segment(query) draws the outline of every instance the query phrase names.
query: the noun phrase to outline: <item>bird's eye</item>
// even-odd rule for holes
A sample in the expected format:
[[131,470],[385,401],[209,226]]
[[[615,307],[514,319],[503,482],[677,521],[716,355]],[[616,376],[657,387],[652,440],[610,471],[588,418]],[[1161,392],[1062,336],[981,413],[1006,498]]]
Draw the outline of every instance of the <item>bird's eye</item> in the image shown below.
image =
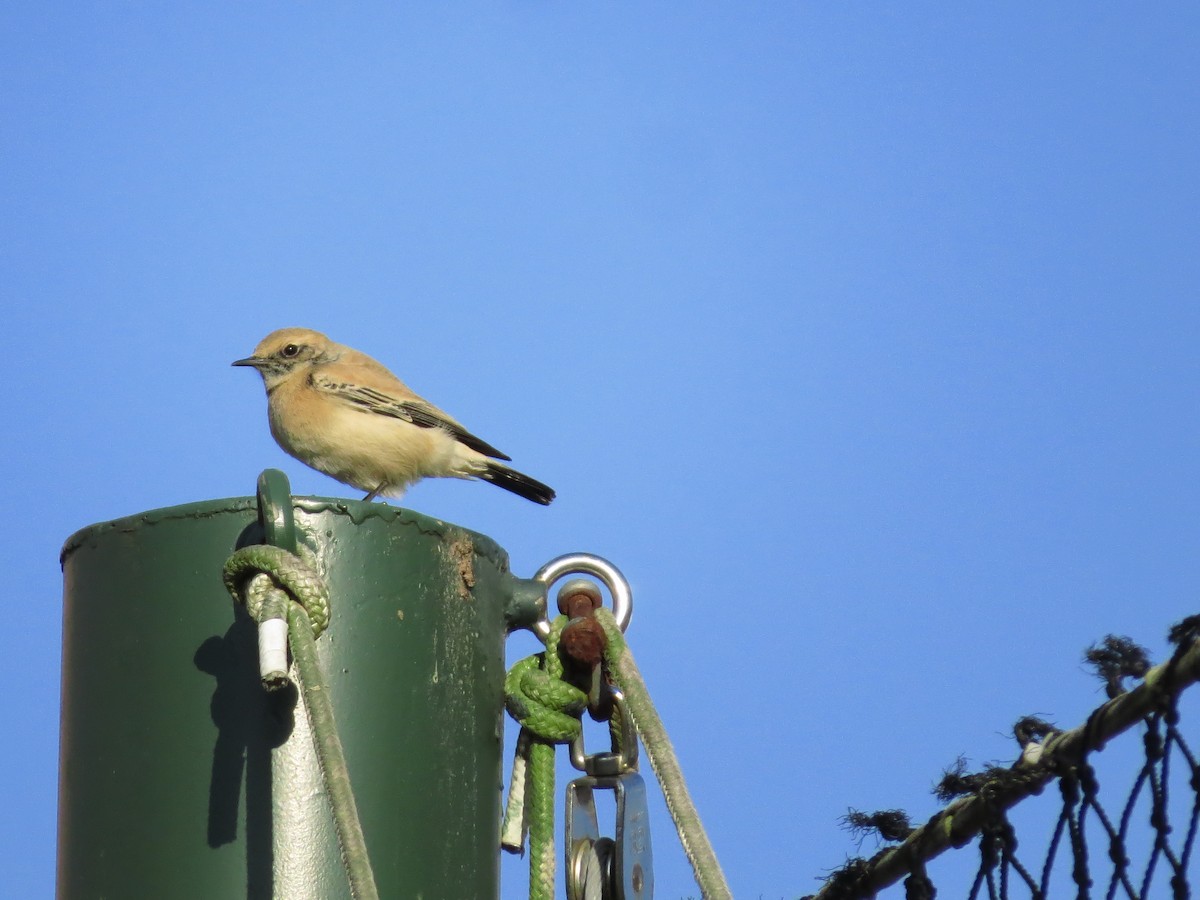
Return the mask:
[[297,356],[300,351],[300,347],[295,344],[289,344],[281,349],[281,355],[286,358],[293,358]]

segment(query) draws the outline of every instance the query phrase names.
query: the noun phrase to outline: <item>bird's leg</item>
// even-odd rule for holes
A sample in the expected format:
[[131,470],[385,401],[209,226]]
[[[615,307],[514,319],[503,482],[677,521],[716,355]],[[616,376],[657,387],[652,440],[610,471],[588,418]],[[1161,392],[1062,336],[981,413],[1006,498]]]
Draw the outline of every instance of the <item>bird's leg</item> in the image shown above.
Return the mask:
[[386,482],[380,484],[366,495],[363,500],[363,502],[371,502],[387,487]]

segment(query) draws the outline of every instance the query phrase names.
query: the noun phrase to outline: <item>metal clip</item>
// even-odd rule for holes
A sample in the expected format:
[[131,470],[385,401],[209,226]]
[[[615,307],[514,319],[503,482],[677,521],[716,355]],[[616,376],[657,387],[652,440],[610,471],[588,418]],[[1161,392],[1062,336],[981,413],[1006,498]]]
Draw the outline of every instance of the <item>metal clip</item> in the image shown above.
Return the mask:
[[[566,863],[568,900],[653,900],[652,854],[645,781],[634,770],[611,776],[585,776],[568,784],[566,803]],[[596,790],[612,790],[616,802],[615,837],[600,837],[594,798]]]
[[[615,737],[611,752],[585,755],[582,738],[572,741],[571,764],[588,774],[568,784],[566,806],[566,861],[568,900],[651,900],[653,893],[653,868],[645,782],[637,772],[638,746],[636,731],[622,693],[614,687],[611,691],[614,715],[619,716],[619,737]],[[600,837],[593,794],[598,790],[613,791],[616,803],[615,838]]]
[[636,728],[629,713],[624,694],[616,687],[608,686],[606,690],[611,701],[613,716],[619,717],[620,737],[614,738],[610,752],[586,755],[582,732],[570,743],[570,762],[575,769],[593,776],[607,776],[637,770],[639,751]]

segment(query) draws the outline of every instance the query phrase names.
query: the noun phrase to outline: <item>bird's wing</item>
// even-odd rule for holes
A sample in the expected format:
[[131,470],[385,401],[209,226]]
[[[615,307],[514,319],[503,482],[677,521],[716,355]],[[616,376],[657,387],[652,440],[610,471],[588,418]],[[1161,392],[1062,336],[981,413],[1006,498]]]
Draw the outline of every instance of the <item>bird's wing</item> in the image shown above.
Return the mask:
[[402,420],[423,428],[441,428],[467,447],[492,458],[510,462],[511,458],[466,430],[442,411],[415,396],[405,399],[399,399],[381,390],[347,382],[323,373],[313,373],[310,377],[310,382],[314,388],[329,397],[363,412]]

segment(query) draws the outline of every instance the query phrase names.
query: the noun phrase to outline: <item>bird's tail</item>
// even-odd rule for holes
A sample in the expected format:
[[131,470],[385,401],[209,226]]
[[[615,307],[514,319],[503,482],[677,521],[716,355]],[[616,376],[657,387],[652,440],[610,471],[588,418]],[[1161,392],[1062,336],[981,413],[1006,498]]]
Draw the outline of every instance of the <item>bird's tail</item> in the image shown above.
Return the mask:
[[549,505],[556,495],[554,489],[524,474],[495,462],[489,462],[478,477],[533,502],[543,505]]

